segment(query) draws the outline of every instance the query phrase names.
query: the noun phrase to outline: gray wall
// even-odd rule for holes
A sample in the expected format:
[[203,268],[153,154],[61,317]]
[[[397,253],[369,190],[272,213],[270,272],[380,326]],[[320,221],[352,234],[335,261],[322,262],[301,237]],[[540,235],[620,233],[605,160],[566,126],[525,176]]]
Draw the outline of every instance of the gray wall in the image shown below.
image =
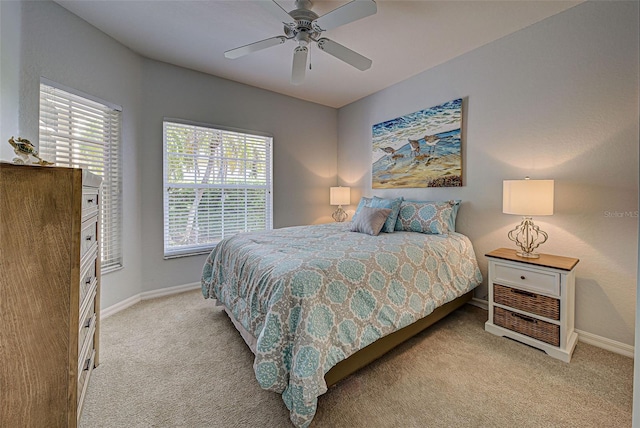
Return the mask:
[[[39,85],[41,76],[123,107],[123,202],[124,210],[123,237],[124,269],[103,276],[103,293],[102,306],[106,307],[139,293],[141,285],[140,256],[141,252],[140,229],[140,181],[137,164],[139,160],[137,143],[140,133],[141,78],[142,62],[139,56],[84,21],[52,2],[11,2],[12,18],[18,22],[18,32],[3,25],[1,29],[2,43],[19,44],[19,50],[10,61],[19,66],[18,79],[7,79],[10,89],[19,91],[19,100],[10,99],[6,105],[3,92],[3,115],[14,116],[18,119],[17,129],[3,129],[2,140],[7,135],[20,135],[37,144],[39,133],[38,119],[39,113]],[[10,160],[13,156],[10,145],[0,141],[2,149],[0,153],[3,160]],[[1,86],[5,87],[5,78],[10,78],[3,73]],[[2,63],[5,67],[5,53],[3,48]],[[3,10],[7,5],[1,1]]]
[[269,133],[273,136],[274,228],[330,221],[331,207],[328,203],[329,186],[335,186],[337,170],[337,110],[178,67],[145,59],[143,78],[143,137],[140,142],[143,160],[140,164],[143,193],[141,198],[143,256],[143,291],[152,290],[168,286],[199,281],[205,256],[163,260],[162,125],[163,117],[178,118],[222,126]]
[[[204,256],[163,260],[162,149],[162,120],[164,116],[271,133],[274,137],[274,226],[278,227],[329,221],[332,208],[328,203],[329,187],[336,184],[337,166],[337,110],[143,58],[53,2],[48,1],[0,2],[2,54],[2,104],[1,136],[19,135],[38,143],[39,83],[41,76],[120,106],[123,110],[123,143],[124,269],[103,276],[102,307],[106,308],[142,292],[199,281]],[[10,160],[14,156],[7,142],[0,144],[0,160]]]
[[11,147],[7,142],[8,138],[18,134],[18,112],[17,107],[19,103],[20,41],[21,25],[20,2],[0,1],[0,29],[1,33],[0,42],[0,153],[0,159],[13,159],[13,152]]
[[[340,109],[338,128],[338,161],[339,183],[356,187],[354,201],[359,195],[394,195],[431,200],[458,198],[463,200],[458,219],[458,230],[471,237],[485,278],[487,263],[484,254],[498,247],[514,247],[506,235],[521,219],[501,213],[502,179],[556,179],[555,215],[533,219],[549,234],[549,240],[541,248],[542,252],[577,257],[576,328],[630,345],[634,344],[638,219],[629,216],[613,217],[614,212],[636,214],[638,204],[638,2],[586,2]],[[464,98],[463,152],[464,188],[373,190],[371,186],[371,125],[460,97]],[[486,284],[477,290],[476,297],[487,298]]]

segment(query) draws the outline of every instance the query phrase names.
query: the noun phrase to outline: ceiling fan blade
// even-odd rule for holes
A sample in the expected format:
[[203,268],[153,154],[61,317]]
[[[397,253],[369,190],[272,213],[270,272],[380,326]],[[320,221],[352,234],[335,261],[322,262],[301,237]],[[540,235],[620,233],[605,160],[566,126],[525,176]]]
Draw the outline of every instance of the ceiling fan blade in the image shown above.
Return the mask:
[[285,25],[295,27],[296,23],[295,19],[288,14],[280,5],[273,0],[263,0],[258,2],[262,7],[270,13],[277,19]]
[[256,42],[224,52],[224,56],[229,59],[235,59],[254,52],[274,46],[284,43],[287,39],[286,37],[282,36],[275,37]]
[[315,30],[320,32],[335,28],[342,25],[349,23],[374,14],[377,12],[377,6],[374,0],[352,0],[352,1],[344,5],[329,12],[313,21],[312,26]]
[[304,46],[297,46],[294,51],[293,63],[291,81],[292,84],[297,85],[301,84],[304,80],[307,62],[308,48]]
[[327,38],[320,38],[317,43],[320,49],[362,71],[364,71],[370,68],[372,64],[372,60],[369,59],[346,47]]

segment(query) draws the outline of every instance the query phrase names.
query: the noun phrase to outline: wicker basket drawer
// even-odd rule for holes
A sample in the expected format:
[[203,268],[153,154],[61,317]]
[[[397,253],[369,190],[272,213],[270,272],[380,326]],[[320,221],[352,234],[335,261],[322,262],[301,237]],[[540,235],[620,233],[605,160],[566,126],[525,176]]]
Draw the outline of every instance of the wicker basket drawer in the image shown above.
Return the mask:
[[494,290],[494,302],[503,305],[531,313],[554,320],[560,320],[560,300],[555,298],[541,295],[534,293],[500,285],[498,284],[493,284]]
[[503,309],[499,307],[494,307],[494,324],[510,330],[514,331],[555,346],[559,346],[560,342],[560,326]]

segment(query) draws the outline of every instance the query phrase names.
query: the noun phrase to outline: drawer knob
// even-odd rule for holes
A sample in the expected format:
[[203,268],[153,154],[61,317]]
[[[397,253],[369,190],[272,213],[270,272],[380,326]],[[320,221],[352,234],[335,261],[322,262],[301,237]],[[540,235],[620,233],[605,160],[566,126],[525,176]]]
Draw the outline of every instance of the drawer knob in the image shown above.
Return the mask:
[[92,277],[89,277],[85,279],[85,284],[90,284],[92,279]]
[[94,201],[94,200],[92,197],[91,199],[87,199],[87,203],[93,203]]
[[521,275],[520,278],[521,280],[525,280],[527,278],[523,275]]
[[91,235],[89,235],[85,237],[86,241],[91,241],[93,238],[93,236]]
[[90,368],[91,362],[91,358],[88,358],[85,362],[85,364],[83,368],[83,371],[88,371]]

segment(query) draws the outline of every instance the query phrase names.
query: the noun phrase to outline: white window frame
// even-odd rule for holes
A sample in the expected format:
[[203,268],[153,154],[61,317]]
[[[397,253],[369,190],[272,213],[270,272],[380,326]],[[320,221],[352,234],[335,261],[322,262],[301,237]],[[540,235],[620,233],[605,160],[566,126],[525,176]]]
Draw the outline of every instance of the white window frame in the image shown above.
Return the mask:
[[[121,142],[122,107],[107,102],[93,96],[41,77],[40,84],[39,143],[39,153],[43,159],[54,162],[56,166],[84,168],[102,177],[101,198],[101,228],[100,232],[101,252],[101,273],[105,274],[123,268],[122,239],[122,171]],[[98,137],[90,136],[87,125],[98,126],[102,134]]]
[[[214,125],[173,118],[163,118],[163,187],[164,259],[205,254],[209,253],[222,238],[241,232],[273,229],[273,137],[269,134]],[[266,221],[258,227],[248,224],[247,213],[244,213],[244,223],[241,227],[242,216],[235,216],[225,223],[224,209],[213,211],[205,217],[198,216],[198,211],[190,210],[187,215],[192,219],[192,231],[196,228],[196,224],[205,224],[217,215],[215,222],[220,222],[220,228],[206,229],[206,238],[197,237],[191,242],[178,245],[172,237],[178,227],[178,218],[184,221],[183,216],[170,216],[171,190],[176,189],[197,189],[218,190],[224,195],[225,190],[237,191],[242,190],[266,190],[265,198],[259,200],[264,202],[264,210],[259,211]],[[248,167],[243,170],[244,183],[234,183],[228,179],[214,179],[215,174],[211,172],[202,177],[202,173],[192,172],[193,182],[185,179],[181,182],[174,180],[169,183],[169,156],[174,162],[178,159],[188,159],[199,165],[197,159],[215,159],[223,163],[233,161],[256,161],[248,157],[246,150],[249,147],[264,147],[264,160],[259,162],[264,168],[264,184],[251,183],[247,178]],[[232,157],[221,155],[213,156],[213,151],[209,157],[198,152],[193,155],[175,152],[169,153],[167,131],[168,127],[182,127],[186,130],[198,130],[213,138],[220,138],[220,147],[224,146],[224,139],[242,140],[245,148],[242,156]],[[227,232],[225,224],[233,224],[236,229]],[[217,237],[208,237],[213,231],[220,231]],[[245,210],[247,206],[247,199],[244,199]],[[240,180],[239,176],[235,176],[236,180]],[[209,180],[205,184],[202,180]],[[222,168],[216,170],[221,172]]]

